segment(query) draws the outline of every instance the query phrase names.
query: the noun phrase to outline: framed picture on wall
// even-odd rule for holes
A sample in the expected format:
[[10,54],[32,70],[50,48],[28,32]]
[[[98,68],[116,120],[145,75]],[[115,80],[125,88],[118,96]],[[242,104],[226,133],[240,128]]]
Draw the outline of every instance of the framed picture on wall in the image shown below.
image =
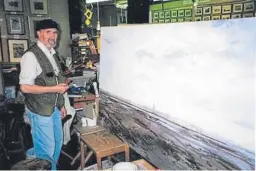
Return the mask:
[[159,17],[160,19],[164,19],[165,15],[164,17],[164,12],[162,11],[160,12],[159,13]]
[[158,12],[153,12],[153,17],[154,19],[158,19]]
[[196,18],[195,16],[195,21],[201,21],[202,19],[202,17],[201,16],[197,16]]
[[164,23],[165,20],[163,19],[159,19],[159,23]]
[[231,5],[223,5],[222,8],[222,13],[224,14],[231,13]]
[[253,15],[255,14],[252,13],[244,13],[243,16],[244,18],[255,17]]
[[170,19],[165,19],[164,23],[165,22],[166,23],[170,23]]
[[178,22],[184,22],[184,18],[178,18]]
[[178,10],[178,17],[183,17],[184,15],[184,10]]
[[214,15],[213,17],[212,15],[212,20],[220,20],[221,18],[221,16],[219,15]]
[[19,12],[23,11],[23,0],[3,0],[4,4],[4,10],[7,11],[15,11]]
[[188,17],[192,16],[192,10],[190,9],[186,9],[185,12],[185,16]]
[[247,2],[249,3],[244,3],[244,12],[253,11],[254,9],[254,2]]
[[203,14],[202,11],[202,7],[198,7],[196,10],[196,15],[202,15]]
[[36,35],[35,31],[36,33],[35,29],[36,25],[40,20],[48,19],[51,17],[38,17],[34,16],[34,17],[29,16],[28,18],[29,26],[29,31],[30,41],[32,42],[36,42]]
[[203,21],[209,21],[211,18],[211,16],[203,16]]
[[21,58],[23,54],[28,48],[28,40],[24,39],[8,39],[8,43],[9,55],[9,62],[20,62]]
[[227,15],[223,15],[222,14],[221,19],[225,20],[226,19],[230,19],[230,15],[228,13]]
[[203,7],[203,13],[204,15],[208,15],[211,14],[211,7],[210,6],[208,7]]
[[153,19],[153,23],[158,23],[158,19]]
[[176,23],[177,21],[177,19],[175,18],[173,19],[171,19],[171,23]]
[[231,17],[232,19],[241,18],[241,14],[233,14]]
[[24,16],[23,15],[19,15],[7,14],[6,17],[7,30],[8,34],[15,34],[20,35],[25,34],[24,20]]
[[192,21],[192,18],[190,17],[184,19],[185,22],[188,22]]
[[165,11],[165,18],[170,18],[171,14],[170,15],[170,11]]
[[175,11],[171,11],[171,17],[173,18],[177,17],[177,10],[173,10]]
[[219,6],[213,6],[212,9],[212,14],[220,14],[221,12],[221,5],[217,5]]
[[30,6],[31,14],[48,14],[48,4],[47,0],[30,0]]
[[233,4],[233,13],[242,12],[243,10],[243,4]]

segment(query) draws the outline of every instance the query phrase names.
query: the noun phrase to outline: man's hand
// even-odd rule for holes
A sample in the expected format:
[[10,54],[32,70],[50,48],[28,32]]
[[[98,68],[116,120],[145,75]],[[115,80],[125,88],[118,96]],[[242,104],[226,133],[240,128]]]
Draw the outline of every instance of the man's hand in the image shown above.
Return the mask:
[[55,88],[57,93],[62,94],[63,94],[68,90],[69,86],[68,85],[64,83],[61,83],[55,86]]
[[64,118],[66,116],[67,112],[66,108],[63,106],[60,111],[61,115],[61,118]]

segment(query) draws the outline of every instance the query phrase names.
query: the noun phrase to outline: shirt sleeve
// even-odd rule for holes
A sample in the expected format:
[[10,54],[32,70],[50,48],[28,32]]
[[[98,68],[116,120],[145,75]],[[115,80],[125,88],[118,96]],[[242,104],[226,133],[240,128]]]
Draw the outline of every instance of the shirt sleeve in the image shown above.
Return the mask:
[[37,77],[37,63],[38,63],[35,56],[32,52],[27,52],[22,56],[20,64],[21,70],[19,78],[19,84],[25,84],[34,85],[36,77]]

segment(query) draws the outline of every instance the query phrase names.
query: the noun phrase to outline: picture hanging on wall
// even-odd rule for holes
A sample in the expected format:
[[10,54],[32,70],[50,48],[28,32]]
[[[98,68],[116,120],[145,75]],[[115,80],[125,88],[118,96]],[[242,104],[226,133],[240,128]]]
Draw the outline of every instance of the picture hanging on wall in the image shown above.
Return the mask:
[[175,19],[171,19],[171,23],[176,23],[177,21],[176,17]]
[[197,16],[196,18],[195,16],[195,21],[201,21],[202,19],[202,17],[201,16]]
[[178,10],[178,17],[183,17],[184,15],[184,10]]
[[8,39],[8,43],[9,55],[9,62],[20,62],[21,58],[23,54],[28,48],[28,40],[24,39]]
[[153,14],[153,18],[156,19],[158,19],[158,12],[154,12]]
[[221,16],[219,15],[214,15],[216,16],[212,16],[212,20],[220,20],[221,18]]
[[244,12],[253,11],[254,9],[254,2],[247,2],[249,3],[244,3]]
[[242,12],[243,8],[243,4],[233,4],[233,11],[234,13],[238,12]]
[[222,13],[224,14],[231,13],[231,5],[223,5],[222,8]]
[[188,17],[192,16],[192,10],[190,9],[186,9],[185,12],[185,16]]
[[253,13],[244,13],[243,16],[245,18],[253,17]]
[[230,19],[230,15],[228,14],[226,15],[222,15],[221,17],[223,20],[228,19]]
[[241,14],[233,14],[231,17],[232,19],[241,18]]
[[30,0],[30,6],[31,14],[48,14],[48,5],[47,0]]
[[207,6],[209,7],[203,7],[203,13],[204,15],[208,15],[211,14],[211,7]]
[[202,15],[202,7],[198,7],[196,10],[196,15]]
[[36,25],[40,20],[49,19],[49,17],[42,17],[32,16],[34,17],[29,16],[28,19],[29,25],[30,41],[32,42],[36,42],[36,38],[35,27]]
[[220,14],[221,12],[221,5],[217,5],[219,6],[213,6],[212,9],[212,14]]
[[164,17],[164,12],[162,11],[160,12],[159,13],[159,17],[160,19],[164,19],[165,15]]
[[170,18],[170,14],[171,16],[170,12],[171,11],[165,11],[165,18]]
[[19,15],[7,14],[6,17],[7,30],[8,34],[15,34],[20,35],[25,34],[24,21],[24,17],[23,15]]
[[15,11],[19,12],[23,11],[23,0],[4,0],[4,10],[7,11]]
[[171,17],[173,18],[177,17],[177,10],[173,10],[175,11],[171,11]]
[[203,16],[203,21],[208,21],[212,18],[210,16]]

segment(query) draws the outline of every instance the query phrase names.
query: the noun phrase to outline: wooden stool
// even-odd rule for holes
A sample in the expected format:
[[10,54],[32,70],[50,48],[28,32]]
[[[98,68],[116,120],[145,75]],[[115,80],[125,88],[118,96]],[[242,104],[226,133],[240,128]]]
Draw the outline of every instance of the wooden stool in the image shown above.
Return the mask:
[[105,131],[97,132],[93,134],[83,135],[80,137],[81,149],[81,169],[82,171],[85,165],[84,155],[85,151],[85,146],[88,146],[91,151],[86,158],[90,157],[93,152],[96,156],[98,169],[102,169],[102,163],[101,159],[104,157],[110,156],[121,152],[125,152],[125,160],[128,161],[130,160],[129,151],[129,146],[114,135],[113,135],[109,132],[106,129]]

